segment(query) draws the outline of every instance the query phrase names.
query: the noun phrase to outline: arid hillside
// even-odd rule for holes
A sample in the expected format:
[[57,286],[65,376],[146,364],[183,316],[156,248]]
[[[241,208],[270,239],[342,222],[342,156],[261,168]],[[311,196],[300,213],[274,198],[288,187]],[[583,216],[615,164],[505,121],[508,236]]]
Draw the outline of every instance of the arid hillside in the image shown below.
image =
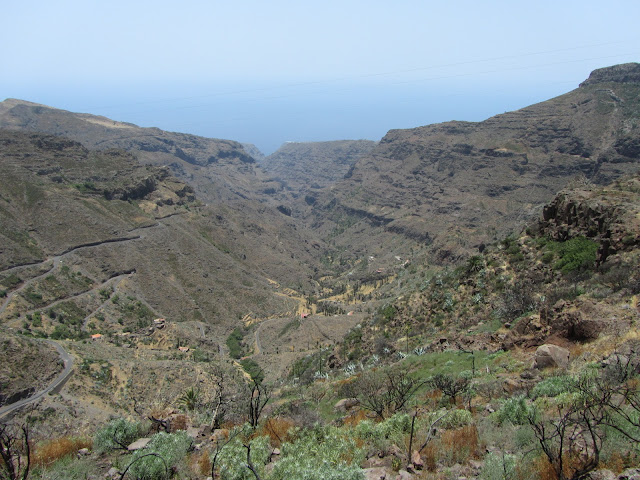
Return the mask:
[[277,151],[260,161],[260,166],[270,175],[284,184],[287,189],[295,195],[299,196],[310,191],[330,187],[342,179],[349,171],[360,157],[370,152],[377,143],[369,140],[341,140],[339,141],[315,142],[289,142],[282,145]]
[[246,235],[217,212],[213,212],[196,198],[192,187],[171,176],[168,169],[139,165],[131,155],[121,150],[91,151],[74,141],[54,136],[3,131],[0,135],[0,162],[3,174],[0,184],[1,236],[0,263],[2,291],[2,325],[18,328],[32,326],[25,316],[38,312],[37,331],[50,334],[57,328],[71,338],[79,338],[83,332],[136,331],[150,326],[154,317],[166,317],[173,321],[201,321],[221,336],[246,314],[267,315],[288,311],[297,303],[277,294],[278,269],[265,266],[287,259],[287,265],[280,270],[290,282],[299,277],[304,283],[306,268],[272,238],[277,238],[277,225],[244,223],[245,228],[260,228],[267,233],[262,239],[253,236],[246,242],[241,239]]
[[335,236],[335,243],[346,248],[366,245],[369,238],[379,238],[380,229],[430,247],[432,260],[446,262],[457,259],[477,250],[479,246],[495,240],[536,214],[540,205],[548,201],[573,178],[582,177],[599,184],[607,183],[623,174],[638,171],[640,155],[640,64],[626,64],[595,71],[579,88],[559,97],[520,110],[499,115],[479,123],[451,122],[405,130],[391,130],[371,153],[358,160],[346,179],[318,198],[311,218],[327,232],[340,228],[340,234]]

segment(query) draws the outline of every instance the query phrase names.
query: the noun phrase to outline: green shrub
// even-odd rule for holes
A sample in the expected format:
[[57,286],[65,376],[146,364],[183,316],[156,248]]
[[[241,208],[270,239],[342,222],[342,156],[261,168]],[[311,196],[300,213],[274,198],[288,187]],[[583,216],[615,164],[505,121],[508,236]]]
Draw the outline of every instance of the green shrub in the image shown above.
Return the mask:
[[542,257],[541,259],[544,264],[551,264],[554,258],[554,253],[552,252],[545,252]]
[[[217,460],[217,465],[219,466],[221,477],[227,480],[251,480],[255,479],[254,475],[247,467],[247,451],[242,442],[237,437],[222,449]],[[268,436],[254,438],[249,444],[251,448],[251,462],[258,472],[262,479],[265,476],[264,467],[268,462],[271,449]]]
[[193,350],[192,355],[192,357],[193,361],[198,362],[210,362],[211,358],[208,352],[204,350],[197,347]]
[[238,359],[242,356],[243,350],[241,343],[243,338],[243,334],[240,328],[236,328],[228,337],[226,341],[226,344],[229,349],[229,353],[232,358]]
[[353,435],[357,438],[366,442],[379,450],[385,449],[391,444],[399,445],[404,443],[404,438],[410,433],[411,425],[411,416],[405,413],[398,413],[381,422],[377,423],[370,420],[361,421],[353,430]]
[[358,465],[365,459],[364,450],[358,447],[353,437],[345,434],[342,430],[335,427],[325,426],[318,426],[299,432],[296,441],[292,443],[284,443],[281,448],[282,454],[280,460],[275,464],[269,480],[364,480],[364,474]]
[[287,323],[280,331],[277,337],[281,337],[285,335],[289,330],[293,329],[297,329],[301,324],[300,319],[297,317]]
[[131,422],[123,418],[119,418],[111,421],[106,425],[97,431],[94,437],[93,447],[99,454],[113,450],[125,448],[139,437],[140,425],[138,422]]
[[531,409],[527,403],[525,395],[523,395],[514,397],[508,398],[494,415],[495,420],[500,424],[501,424],[507,421],[515,425],[522,425],[527,423],[527,419],[531,411]]
[[84,480],[88,478],[94,478],[97,473],[96,463],[93,459],[87,458],[78,459],[73,456],[65,456],[47,468],[35,468],[29,478],[37,480]]
[[[161,480],[170,478],[172,474],[172,468],[176,466],[186,455],[191,448],[192,444],[192,440],[185,432],[181,432],[169,434],[162,432],[153,436],[146,448],[136,451],[132,458],[130,472],[131,476],[140,480]],[[156,454],[150,456],[151,453]]]
[[264,373],[262,369],[258,364],[258,363],[251,359],[247,358],[242,360],[239,362],[244,370],[250,375],[252,379],[256,381],[257,383],[261,383],[264,378]]
[[396,313],[396,309],[394,305],[389,304],[382,307],[379,311],[380,315],[384,318],[385,321],[389,321],[393,319]]
[[22,283],[22,279],[16,275],[17,274],[12,273],[0,279],[0,285],[2,285],[7,288],[12,289],[21,283]]
[[463,409],[457,409],[451,411],[443,418],[439,424],[440,427],[447,429],[459,428],[468,425],[472,423],[472,417],[471,413],[467,410]]
[[518,458],[516,455],[508,454],[500,454],[491,452],[485,458],[485,462],[480,475],[480,479],[485,480],[519,480]]
[[554,269],[559,270],[564,273],[570,273],[574,271],[593,268],[595,263],[598,246],[596,242],[585,237],[576,237],[561,243],[554,245],[560,259],[554,265]]
[[542,396],[549,397],[555,397],[570,390],[571,386],[571,378],[563,375],[561,376],[555,376],[547,378],[538,383],[533,389],[530,396],[534,399]]

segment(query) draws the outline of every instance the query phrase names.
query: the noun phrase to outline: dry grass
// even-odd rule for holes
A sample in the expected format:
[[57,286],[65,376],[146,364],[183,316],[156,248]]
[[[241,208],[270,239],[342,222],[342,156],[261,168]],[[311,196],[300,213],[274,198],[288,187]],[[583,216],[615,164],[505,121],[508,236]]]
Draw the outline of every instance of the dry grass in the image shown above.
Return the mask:
[[463,464],[473,458],[478,458],[478,431],[476,425],[468,425],[455,430],[445,432],[442,436],[441,443],[446,452],[450,453],[452,464],[458,463]]
[[627,459],[619,452],[614,452],[607,461],[601,463],[600,467],[604,469],[608,469],[612,471],[616,474],[620,474],[625,468],[627,464]]
[[437,408],[442,397],[442,391],[438,389],[434,389],[427,392],[423,395],[424,402],[427,406],[433,409]]
[[435,445],[431,444],[425,447],[423,457],[426,469],[431,472],[435,472],[437,466],[436,459],[437,451]]
[[266,435],[270,436],[271,444],[275,447],[280,447],[282,443],[291,441],[289,433],[290,429],[294,426],[294,422],[288,419],[275,417],[277,418],[270,418],[262,424],[259,436]]
[[171,431],[174,432],[182,430],[187,430],[188,424],[188,417],[183,414],[179,414],[181,415],[176,415],[171,421]]
[[540,456],[532,461],[531,465],[527,469],[532,468],[536,473],[538,480],[557,480],[557,476],[554,469],[545,456]]
[[205,476],[211,475],[211,468],[212,466],[210,458],[211,453],[209,450],[205,450],[200,453],[192,455],[192,466],[194,473]]
[[88,439],[65,437],[53,439],[41,444],[37,445],[32,457],[32,461],[35,466],[48,466],[60,459],[70,455],[75,455],[81,448],[91,448],[93,442]]
[[362,421],[370,418],[365,410],[359,410],[353,414],[346,417],[343,421],[345,425],[349,425],[353,427],[357,425]]
[[425,463],[425,467],[428,471],[435,472],[438,467],[437,462],[439,461],[447,466],[451,466],[457,463],[464,464],[471,459],[479,458],[479,444],[478,431],[476,425],[469,425],[454,430],[450,430],[443,433],[440,439],[429,444],[423,451],[423,458]]

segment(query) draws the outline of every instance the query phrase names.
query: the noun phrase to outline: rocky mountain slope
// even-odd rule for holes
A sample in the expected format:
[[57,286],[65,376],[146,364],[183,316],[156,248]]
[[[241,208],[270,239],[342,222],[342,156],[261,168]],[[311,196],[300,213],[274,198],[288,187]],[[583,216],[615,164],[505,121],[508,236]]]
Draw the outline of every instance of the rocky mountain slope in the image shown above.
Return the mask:
[[[80,396],[87,411],[131,412],[131,399],[152,397],[157,384],[167,405],[190,386],[186,372],[195,369],[209,387],[213,379],[199,363],[228,359],[229,335],[237,326],[241,346],[232,370],[242,373],[249,360],[269,369],[269,378],[282,378],[290,371],[310,382],[319,364],[336,372],[365,357],[412,348],[529,348],[553,335],[568,343],[596,331],[571,312],[579,310],[590,316],[613,312],[609,330],[632,325],[635,304],[630,300],[637,278],[637,209],[637,178],[603,190],[599,185],[638,170],[640,96],[639,65],[631,64],[596,71],[580,88],[561,97],[478,123],[454,122],[392,132],[362,158],[354,158],[372,143],[295,144],[286,148],[304,169],[282,166],[279,174],[296,173],[283,181],[272,180],[239,143],[154,130],[9,99],[0,106],[0,168],[0,324],[3,331],[62,339],[78,359],[83,371],[65,392],[64,407],[70,416]],[[544,222],[519,237],[510,237],[491,247],[486,246],[541,213]],[[593,255],[593,265],[572,269],[561,263],[577,253],[562,243]],[[449,264],[479,249],[487,253],[454,270],[437,270],[434,260]],[[542,208],[570,180],[586,188]],[[612,303],[593,306],[598,295],[611,295]],[[103,334],[102,340],[87,342],[90,334]]]
[[[4,326],[33,328],[42,333],[52,334],[57,329],[63,337],[81,338],[83,333],[136,331],[150,326],[154,317],[203,322],[214,334],[212,340],[219,341],[245,314],[267,315],[296,309],[297,302],[279,294],[278,268],[264,265],[288,261],[280,272],[295,272],[290,281],[312,273],[297,260],[277,242],[268,243],[278,233],[273,225],[264,225],[265,237],[243,241],[244,233],[197,200],[193,188],[171,176],[166,168],[139,165],[130,154],[120,150],[91,151],[73,140],[41,134],[0,131],[0,163],[3,173],[0,183],[0,278],[2,301],[0,315]],[[248,220],[243,227],[252,228]]]
[[627,64],[595,71],[579,88],[559,97],[520,110],[499,115],[478,123],[450,122],[405,130],[391,130],[371,153],[358,160],[347,178],[318,200],[313,221],[317,223],[333,217],[335,223],[325,225],[326,231],[341,225],[347,229],[335,240],[340,246],[361,245],[382,229],[421,244],[430,244],[438,262],[456,259],[499,237],[535,213],[538,206],[548,201],[574,177],[583,176],[596,183],[606,183],[624,174],[636,171],[639,165],[640,146],[640,64]]
[[142,128],[130,123],[120,122],[94,115],[70,112],[16,99],[8,99],[0,103],[0,128],[23,131],[40,132],[70,138],[93,150],[117,148],[134,153],[140,163],[169,167],[175,176],[190,182],[198,191],[204,201],[210,202],[217,201],[231,202],[248,195],[253,191],[252,181],[255,175],[255,161],[238,142],[228,140],[212,139],[187,134],[168,132],[155,128]]
[[261,167],[270,175],[284,184],[288,190],[299,196],[313,189],[319,189],[329,187],[341,180],[347,174],[358,158],[370,152],[377,143],[369,140],[342,140],[340,141],[318,142],[288,142],[282,145],[277,151],[260,161]]

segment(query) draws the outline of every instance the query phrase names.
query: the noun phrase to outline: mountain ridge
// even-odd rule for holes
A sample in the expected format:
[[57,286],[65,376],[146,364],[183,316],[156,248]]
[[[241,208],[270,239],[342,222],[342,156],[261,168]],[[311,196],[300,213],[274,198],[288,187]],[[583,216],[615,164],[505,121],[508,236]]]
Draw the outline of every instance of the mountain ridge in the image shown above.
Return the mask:
[[577,175],[583,175],[597,183],[607,183],[621,175],[634,172],[638,167],[640,129],[634,120],[640,111],[638,75],[640,64],[629,64],[625,68],[601,69],[591,82],[569,93],[516,111],[498,115],[481,122],[450,122],[400,130],[390,130],[371,153],[359,159],[348,176],[316,204],[317,218],[332,210],[340,209],[423,243],[432,243],[438,259],[458,258],[505,233],[523,215],[527,217]]

